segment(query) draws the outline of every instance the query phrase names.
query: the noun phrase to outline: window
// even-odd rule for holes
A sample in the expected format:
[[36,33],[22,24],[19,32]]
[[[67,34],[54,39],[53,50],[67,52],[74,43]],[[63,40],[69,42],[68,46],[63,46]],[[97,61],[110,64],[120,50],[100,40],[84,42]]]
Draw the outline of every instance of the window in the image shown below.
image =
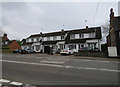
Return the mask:
[[31,38],[31,41],[34,42],[34,38]]
[[75,39],[75,34],[71,34],[70,37],[71,39]]
[[96,43],[94,43],[94,48],[97,48]]
[[47,37],[48,42],[50,39],[50,37]]
[[69,45],[69,48],[72,49],[76,49],[76,45],[75,44],[73,45]]
[[81,44],[81,48],[85,47],[84,46],[84,44]]
[[61,38],[61,40],[64,40],[64,35],[62,35]]
[[36,38],[38,43],[39,39],[39,38]]
[[6,45],[9,43],[6,41],[5,44]]
[[90,38],[94,38],[95,37],[95,33],[90,33],[89,36]]
[[79,49],[84,47],[84,44],[82,43],[80,44],[79,45]]
[[53,36],[53,40],[57,40],[57,36]]
[[61,44],[60,43],[60,48],[61,50],[65,48],[65,45]]
[[79,34],[80,39],[81,38],[84,38],[84,34]]

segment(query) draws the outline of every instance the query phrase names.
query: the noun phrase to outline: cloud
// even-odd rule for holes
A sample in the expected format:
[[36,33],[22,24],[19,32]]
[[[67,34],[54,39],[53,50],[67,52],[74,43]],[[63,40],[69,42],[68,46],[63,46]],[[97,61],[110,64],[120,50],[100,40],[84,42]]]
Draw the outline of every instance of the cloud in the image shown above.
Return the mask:
[[[32,34],[39,33],[41,32],[41,27],[43,30],[43,32],[50,32],[62,30],[60,29],[63,28],[63,24],[64,26],[65,24],[64,29],[68,30],[69,29],[81,28],[87,26],[85,25],[91,26],[91,23],[92,21],[96,10],[97,2],[89,2],[91,3],[85,2],[78,2],[80,3],[74,2],[69,3],[63,2],[41,2],[4,2],[2,8],[3,6],[2,18],[4,31],[8,33],[8,37],[11,39],[15,38],[20,39],[22,39]],[[105,21],[109,19],[109,11],[112,6],[115,10],[115,15],[117,12],[117,2],[113,3],[102,3],[102,1],[99,5],[98,12],[97,12],[95,20],[93,26],[99,26],[105,23]],[[87,23],[85,23],[85,20],[87,20]]]

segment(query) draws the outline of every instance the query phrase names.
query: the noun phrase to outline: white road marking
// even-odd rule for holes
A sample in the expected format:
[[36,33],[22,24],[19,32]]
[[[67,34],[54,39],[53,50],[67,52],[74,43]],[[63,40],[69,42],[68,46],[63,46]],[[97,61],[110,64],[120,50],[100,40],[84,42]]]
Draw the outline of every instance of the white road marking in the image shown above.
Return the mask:
[[92,70],[96,70],[105,71],[116,72],[120,72],[119,70],[110,69],[106,69],[96,68],[85,67],[81,67],[69,66],[60,65],[50,64],[45,64],[35,63],[25,62],[15,61],[1,60],[0,61],[12,63],[21,64],[34,65],[48,66],[54,67],[65,68],[70,68],[81,69]]
[[[113,63],[120,63],[119,61],[113,61],[101,60],[94,60],[88,59],[84,59],[76,58],[82,61],[86,61],[87,62],[91,61],[96,62],[100,62]],[[45,57],[39,57],[26,55],[19,55],[14,57],[20,57],[25,56],[27,58],[33,58],[34,57],[40,59],[48,59]],[[67,57],[66,58],[71,56],[62,56],[63,58]],[[7,57],[11,57],[11,55],[8,56],[7,54]],[[74,59],[74,58],[73,57],[73,59]]]
[[62,62],[52,61],[47,60],[43,60],[39,62],[43,63],[47,63],[58,64],[64,64],[66,62]]
[[1,79],[0,78],[0,82],[5,83],[9,83],[10,81],[11,80]]
[[120,62],[116,61],[112,61],[100,60],[92,60],[81,59],[79,60],[88,62],[90,61],[94,62],[98,62],[111,63],[120,63]]
[[13,81],[14,82],[12,82],[9,84],[19,86],[24,85],[22,83]]

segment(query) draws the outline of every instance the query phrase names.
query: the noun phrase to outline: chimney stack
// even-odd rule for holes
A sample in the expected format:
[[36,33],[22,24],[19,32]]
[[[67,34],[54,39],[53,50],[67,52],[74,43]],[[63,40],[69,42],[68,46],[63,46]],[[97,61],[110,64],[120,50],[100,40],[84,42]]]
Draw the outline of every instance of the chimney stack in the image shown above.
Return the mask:
[[8,34],[4,33],[4,37],[7,37],[7,35]]
[[111,7],[110,12],[110,23],[111,21],[114,17],[113,7],[112,9]]
[[88,26],[85,27],[88,28]]
[[39,33],[42,35],[42,32]]
[[60,30],[63,32],[64,32],[64,29]]

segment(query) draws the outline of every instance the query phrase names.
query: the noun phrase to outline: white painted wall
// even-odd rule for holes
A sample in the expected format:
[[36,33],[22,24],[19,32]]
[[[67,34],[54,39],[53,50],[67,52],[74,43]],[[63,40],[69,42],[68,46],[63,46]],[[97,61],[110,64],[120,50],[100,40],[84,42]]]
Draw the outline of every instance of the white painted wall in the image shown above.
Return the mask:
[[29,42],[31,42],[31,38],[29,38]]
[[34,42],[38,41],[37,40],[37,38],[34,38]]
[[76,44],[76,52],[78,52],[79,48],[79,44]]

